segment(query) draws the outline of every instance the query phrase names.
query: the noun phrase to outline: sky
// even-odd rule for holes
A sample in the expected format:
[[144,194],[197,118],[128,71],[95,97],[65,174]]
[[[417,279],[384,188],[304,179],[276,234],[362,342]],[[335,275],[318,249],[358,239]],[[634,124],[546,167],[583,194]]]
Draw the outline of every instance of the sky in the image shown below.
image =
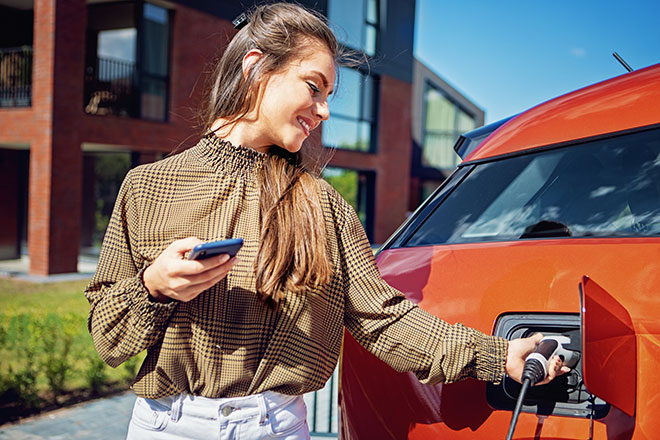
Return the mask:
[[660,63],[660,0],[416,0],[415,56],[446,81],[480,107],[486,111],[486,124],[520,112],[542,102],[593,83],[626,73],[625,69],[611,54],[616,51],[634,70]]

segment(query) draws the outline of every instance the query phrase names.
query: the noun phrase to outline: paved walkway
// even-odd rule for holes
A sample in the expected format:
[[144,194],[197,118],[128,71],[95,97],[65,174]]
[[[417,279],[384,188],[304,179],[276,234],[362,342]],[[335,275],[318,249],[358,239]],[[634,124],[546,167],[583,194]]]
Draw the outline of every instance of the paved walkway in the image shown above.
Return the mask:
[[0,440],[65,440],[69,439],[84,440],[118,440],[125,439],[135,397],[134,392],[130,391],[119,395],[87,402],[23,420],[19,423],[0,426]]
[[[87,402],[25,419],[17,423],[0,426],[0,440],[121,440],[125,439],[132,410],[135,399],[135,395],[131,390],[119,395]],[[311,395],[304,395],[308,408],[308,424],[312,419],[310,412],[312,406]],[[337,435],[312,436],[310,440],[327,440]]]
[[91,278],[95,271],[98,260],[98,256],[91,252],[79,255],[78,262],[78,272],[44,276],[32,275],[28,274],[29,262],[29,258],[25,253],[19,259],[13,260],[0,260],[0,277],[17,279],[25,281],[38,282],[57,282]]

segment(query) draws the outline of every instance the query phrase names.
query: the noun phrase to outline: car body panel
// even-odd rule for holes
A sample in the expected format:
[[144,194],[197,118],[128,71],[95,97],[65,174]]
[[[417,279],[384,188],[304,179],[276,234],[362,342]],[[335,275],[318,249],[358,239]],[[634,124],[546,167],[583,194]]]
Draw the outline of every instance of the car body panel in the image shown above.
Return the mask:
[[498,129],[480,144],[478,148],[466,157],[466,161],[473,161],[548,145],[556,144],[660,123],[660,64],[617,77],[562,96],[541,104],[513,118]]
[[[554,313],[576,313],[580,310],[579,285],[585,272],[607,289],[630,313],[635,324],[635,330],[646,350],[655,351],[660,331],[653,318],[660,315],[660,299],[656,293],[660,287],[660,240],[648,238],[631,239],[565,239],[449,245],[393,249],[382,252],[378,257],[378,265],[385,280],[427,311],[449,322],[459,322],[490,334],[496,319],[503,312],[538,310]],[[344,350],[342,369],[342,410],[351,414],[350,419],[371,420],[357,427],[343,426],[345,439],[380,438],[432,439],[441,434],[451,434],[450,438],[487,438],[504,437],[511,413],[491,409],[486,400],[485,383],[470,380],[448,385],[421,385],[413,374],[396,372],[360,347],[347,335]],[[591,422],[587,419],[550,417],[540,422],[536,415],[522,413],[517,429],[518,438],[532,438],[542,431],[542,438],[574,438],[577,433],[589,434]],[[628,439],[635,420],[614,407],[606,418],[594,422],[595,438]],[[638,397],[660,395],[660,375],[656,372],[643,378],[646,389]],[[660,412],[660,398],[654,397],[647,401],[645,413]],[[622,435],[613,437],[612,431],[627,426]],[[660,354],[656,352],[648,359],[652,362],[660,362]],[[479,275],[472,277],[455,277],[457,273]],[[379,436],[369,438],[363,428],[374,434],[380,432]],[[628,244],[622,250],[619,245],[624,241]],[[614,264],[620,271],[609,270]],[[614,420],[617,427],[609,426]]]

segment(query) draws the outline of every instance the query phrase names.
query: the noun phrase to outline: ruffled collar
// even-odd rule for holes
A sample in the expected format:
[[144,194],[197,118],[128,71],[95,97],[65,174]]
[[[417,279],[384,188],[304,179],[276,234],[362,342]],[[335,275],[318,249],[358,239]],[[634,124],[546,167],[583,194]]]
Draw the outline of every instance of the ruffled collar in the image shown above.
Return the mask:
[[223,170],[227,172],[252,173],[258,170],[262,167],[267,156],[266,153],[259,152],[251,148],[240,145],[237,146],[228,141],[221,139],[212,132],[200,140],[196,147],[192,148],[192,153],[196,155],[200,160],[218,170]]

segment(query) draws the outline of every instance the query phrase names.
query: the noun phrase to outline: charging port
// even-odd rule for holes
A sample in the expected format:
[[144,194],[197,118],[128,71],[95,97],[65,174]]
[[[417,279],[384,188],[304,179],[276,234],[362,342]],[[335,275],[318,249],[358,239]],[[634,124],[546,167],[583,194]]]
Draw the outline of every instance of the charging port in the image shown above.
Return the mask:
[[[572,371],[555,379],[547,385],[532,387],[528,391],[521,411],[541,415],[556,415],[598,419],[604,417],[609,411],[609,404],[589,393],[584,384],[582,373],[582,360]],[[516,338],[530,336],[535,333],[542,332],[544,336],[555,335],[562,335],[567,336],[571,339],[570,350],[582,352],[579,314],[507,314],[499,317],[496,323],[495,335],[511,340]],[[507,376],[500,385],[487,384],[487,401],[494,409],[513,410],[522,385]]]

